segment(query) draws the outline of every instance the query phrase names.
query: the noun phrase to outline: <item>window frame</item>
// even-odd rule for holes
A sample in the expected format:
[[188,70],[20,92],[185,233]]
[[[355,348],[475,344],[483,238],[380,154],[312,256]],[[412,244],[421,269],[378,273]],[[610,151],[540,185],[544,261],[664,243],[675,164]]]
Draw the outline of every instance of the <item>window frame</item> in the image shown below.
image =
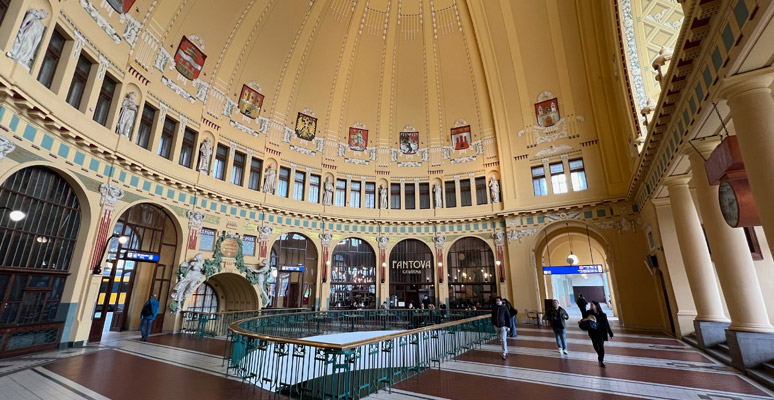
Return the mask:
[[[103,126],[107,127],[107,125],[110,115],[114,97],[119,87],[119,82],[106,73],[100,86],[96,104],[94,108],[93,120]],[[112,89],[108,90],[112,86]]]
[[228,164],[229,147],[223,144],[219,143],[216,146],[215,154],[212,171],[212,177],[223,181],[225,180],[226,170],[227,162]]
[[397,209],[397,210],[401,209],[401,183],[390,183],[390,209]]
[[316,174],[310,174],[309,178],[309,182],[308,201],[312,203],[319,204],[320,202],[320,196],[321,176]]
[[473,205],[472,196],[472,187],[470,179],[460,179],[460,207],[467,207]]
[[[37,81],[50,90],[58,69],[60,60],[61,60],[64,48],[67,43],[67,37],[59,30],[57,25],[54,29],[50,38],[44,54],[43,60],[37,76]],[[41,79],[44,79],[43,74],[47,65],[52,66],[50,70],[50,74],[47,78],[48,82],[45,82]],[[52,47],[55,37],[61,38],[61,48]],[[0,21],[3,19],[0,15]]]
[[346,199],[347,183],[346,179],[339,179],[337,178],[335,182],[334,202],[333,206],[346,207]]
[[280,166],[278,174],[277,181],[276,196],[288,198],[289,196],[290,168]]
[[306,172],[296,170],[294,175],[293,200],[304,201],[305,195]]
[[408,210],[412,210],[416,209],[416,184],[412,182],[413,183],[404,183],[403,188],[404,205],[404,209]]
[[361,208],[362,196],[362,187],[363,185],[361,181],[352,180],[350,183],[350,194],[349,198],[350,202],[350,207],[357,208]]
[[420,182],[419,185],[419,209],[431,209],[430,198],[430,182]]
[[[140,119],[140,123],[138,129],[137,137],[135,139],[135,144],[147,150],[150,144],[150,139],[153,133],[154,124],[156,119],[156,113],[159,111],[153,107],[146,102],[143,107],[142,113]],[[146,115],[146,110],[149,110],[151,114],[149,118]],[[147,132],[142,131],[147,127]],[[142,141],[145,144],[141,144]]]
[[364,208],[371,209],[376,209],[376,182],[366,182],[365,187]]
[[486,177],[475,177],[476,205],[483,205],[488,204],[488,194]]
[[[567,184],[567,178],[564,164],[561,160],[560,162],[549,163],[549,171],[551,178],[551,186],[553,194],[564,194],[569,192],[569,188]],[[553,172],[552,167],[557,165],[561,167],[561,172]]]
[[[259,191],[261,190],[261,180],[263,169],[263,161],[260,159],[255,157],[251,157],[250,164],[250,169],[248,177],[248,189]],[[255,184],[253,187],[253,183]]]
[[[193,164],[194,147],[197,140],[197,133],[189,128],[185,128],[184,130],[178,164],[187,168],[191,168]],[[187,156],[187,164],[185,161],[186,154]]]
[[[572,188],[574,192],[586,190],[588,189],[588,182],[586,178],[585,169],[585,165],[582,158],[575,158],[577,159],[568,160],[568,167],[570,174],[570,179]],[[580,162],[580,167],[573,168],[573,163]],[[579,187],[582,179],[583,187],[579,188],[576,188],[576,180]]]
[[450,181],[445,181],[444,184],[444,208],[457,208],[456,183],[455,179]]
[[[545,172],[545,166],[541,164],[542,165],[532,166],[530,169],[532,178],[533,186],[533,195],[537,197],[538,196],[548,196],[548,189],[546,177]],[[538,169],[542,170],[541,171],[539,176],[535,174]],[[536,191],[539,186],[540,192]]]
[[244,182],[244,173],[247,155],[235,150],[233,158],[231,175],[230,180],[231,183],[238,186],[242,186]]
[[[65,99],[68,104],[79,110],[81,109],[83,98],[86,93],[86,89],[88,86],[94,63],[88,56],[82,51],[76,63],[75,67],[66,98]],[[73,98],[75,85],[76,83],[80,83],[83,85],[80,93],[78,96],[77,101]],[[79,66],[88,64],[88,72],[85,72],[84,69],[79,68]]]
[[[173,119],[167,116],[164,120],[162,127],[161,134],[159,138],[159,146],[157,150],[157,154],[163,158],[171,160],[172,155],[173,151],[172,147],[174,144],[175,138],[175,134],[177,130],[178,123]],[[171,125],[173,129],[167,129]],[[166,143],[169,146],[165,146]]]

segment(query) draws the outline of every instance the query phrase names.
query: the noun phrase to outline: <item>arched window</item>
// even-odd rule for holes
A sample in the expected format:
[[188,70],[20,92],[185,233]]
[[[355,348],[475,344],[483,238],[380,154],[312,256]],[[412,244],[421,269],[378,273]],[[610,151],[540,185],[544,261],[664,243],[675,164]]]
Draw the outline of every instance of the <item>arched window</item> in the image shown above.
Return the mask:
[[269,306],[279,308],[315,308],[315,293],[316,269],[318,260],[317,251],[312,241],[303,235],[296,233],[285,233],[278,238],[273,245],[270,254],[270,264],[273,270],[269,281],[271,298]]
[[415,308],[419,308],[421,304],[435,303],[435,283],[433,261],[433,255],[429,247],[424,242],[414,239],[405,239],[396,244],[391,251],[389,259],[390,291],[390,307],[407,307],[411,304]]
[[484,306],[488,305],[492,296],[496,296],[495,259],[491,249],[481,238],[467,237],[459,240],[452,245],[448,253],[447,259],[449,290],[450,308],[464,308],[471,307],[477,304]]
[[[80,207],[75,193],[67,182],[52,170],[44,167],[29,167],[14,173],[0,186],[0,206],[25,212],[27,217],[17,222],[10,221],[8,210],[0,210],[0,302],[3,306],[0,316],[0,354],[9,355],[55,347],[58,342],[63,323],[54,323],[69,270],[80,224]],[[44,325],[39,329],[35,329],[34,325]],[[24,334],[13,333],[24,330]]]
[[363,240],[355,238],[347,238],[338,243],[333,251],[331,268],[330,303],[330,308],[348,308],[359,305],[374,309],[376,300],[375,296],[376,284],[376,258],[374,250]]
[[186,311],[196,312],[211,313],[218,312],[218,300],[217,295],[213,288],[205,282],[198,286],[196,290],[193,294]]

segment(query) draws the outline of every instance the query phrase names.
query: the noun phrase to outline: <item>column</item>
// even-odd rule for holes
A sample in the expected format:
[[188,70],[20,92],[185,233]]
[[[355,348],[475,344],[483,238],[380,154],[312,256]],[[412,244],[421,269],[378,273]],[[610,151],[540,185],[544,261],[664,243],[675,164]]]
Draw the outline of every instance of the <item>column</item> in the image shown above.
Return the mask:
[[[718,186],[709,186],[704,165],[704,160],[699,153],[693,152],[690,157],[696,194],[719,281],[723,291],[731,319],[731,323],[726,332],[727,341],[734,366],[741,370],[774,359],[774,329],[769,321],[761,289],[743,229],[729,227],[723,218],[718,201]],[[704,154],[709,155],[708,147],[713,148],[716,143],[708,143],[698,150],[705,150]]]
[[741,154],[745,165],[751,190],[770,249],[774,249],[774,208],[767,206],[774,202],[774,170],[771,166],[771,160],[774,160],[774,101],[770,87],[774,77],[774,71],[770,68],[734,76],[726,79],[721,93],[727,100],[737,135]]
[[728,320],[724,314],[719,291],[709,252],[707,248],[699,219],[688,185],[688,177],[668,178],[667,183],[679,247],[685,268],[697,312],[694,325],[698,341],[701,347],[706,348],[725,342],[725,329],[728,325]]

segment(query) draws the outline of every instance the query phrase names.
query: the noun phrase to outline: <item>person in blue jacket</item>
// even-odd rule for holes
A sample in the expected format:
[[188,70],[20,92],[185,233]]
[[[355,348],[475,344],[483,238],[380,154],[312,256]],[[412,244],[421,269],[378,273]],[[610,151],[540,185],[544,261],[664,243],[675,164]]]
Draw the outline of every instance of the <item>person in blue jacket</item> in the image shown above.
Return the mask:
[[148,337],[150,333],[152,323],[158,314],[159,307],[159,303],[157,299],[157,295],[153,294],[146,302],[143,307],[141,313],[142,322],[141,323],[141,341],[147,341]]

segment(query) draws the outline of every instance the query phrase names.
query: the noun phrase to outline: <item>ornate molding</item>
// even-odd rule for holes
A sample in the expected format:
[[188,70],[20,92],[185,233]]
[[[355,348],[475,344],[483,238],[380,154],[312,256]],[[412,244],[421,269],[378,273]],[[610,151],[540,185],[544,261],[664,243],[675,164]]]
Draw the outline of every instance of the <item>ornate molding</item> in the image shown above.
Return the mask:
[[515,229],[507,232],[507,238],[509,242],[516,240],[520,242],[524,237],[533,236],[538,232],[539,228],[528,228],[524,229]]
[[110,38],[117,44],[121,44],[121,37],[115,30],[107,21],[98,11],[88,0],[80,0],[80,4],[84,9],[87,13]]
[[100,190],[101,196],[100,201],[100,205],[107,207],[114,208],[118,201],[124,196],[125,192],[121,189],[115,186],[104,183],[100,185]]
[[321,239],[321,244],[324,246],[329,246],[333,237],[334,236],[330,233],[321,233],[317,236]]
[[443,248],[445,244],[446,238],[444,235],[437,235],[432,237],[432,239],[434,243],[436,248]]
[[580,216],[580,211],[571,211],[567,212],[563,212],[551,213],[545,215],[549,222],[559,221],[563,220],[576,219]]
[[204,218],[205,218],[205,214],[201,212],[194,210],[188,210],[186,214],[189,219],[189,227],[193,228],[194,227],[200,227]]
[[189,102],[189,103],[194,104],[196,100],[196,98],[190,94],[184,89],[170,79],[162,75],[162,83],[166,86],[171,89],[182,98]]
[[496,231],[498,232],[493,232],[491,236],[494,240],[496,245],[501,246],[505,243],[506,235],[501,231]]
[[535,154],[535,157],[539,157],[558,153],[564,151],[572,150],[574,148],[570,146],[565,144],[563,144],[558,146],[552,145],[550,145],[550,147],[543,149],[539,151]]
[[268,240],[273,231],[273,227],[269,226],[259,226],[258,228],[259,238],[262,240]]
[[3,136],[0,136],[0,162],[9,154],[15,150],[16,146],[11,140]]
[[252,129],[245,125],[240,123],[233,120],[229,121],[230,126],[234,127],[240,131],[249,135],[253,136],[258,137],[260,132]]
[[386,249],[387,246],[389,241],[389,237],[385,236],[377,236],[376,238],[378,245],[379,248],[382,249]]

